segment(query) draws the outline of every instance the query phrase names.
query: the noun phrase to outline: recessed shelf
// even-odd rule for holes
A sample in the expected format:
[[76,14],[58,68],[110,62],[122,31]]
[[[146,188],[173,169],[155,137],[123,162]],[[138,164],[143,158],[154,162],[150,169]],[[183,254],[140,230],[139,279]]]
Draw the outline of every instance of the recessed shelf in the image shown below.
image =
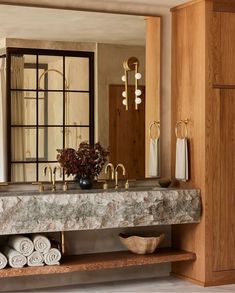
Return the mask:
[[65,256],[61,265],[57,266],[31,267],[27,267],[19,269],[8,268],[6,269],[0,270],[0,278],[12,277],[29,276],[37,275],[58,274],[70,273],[75,272],[90,271],[107,269],[122,268],[126,267],[147,265],[163,263],[185,261],[192,261],[196,259],[196,255],[194,253],[170,248],[162,248],[158,250],[157,249],[157,253],[146,255],[137,255],[127,251],[112,252],[106,253],[87,254],[81,255],[75,255]]

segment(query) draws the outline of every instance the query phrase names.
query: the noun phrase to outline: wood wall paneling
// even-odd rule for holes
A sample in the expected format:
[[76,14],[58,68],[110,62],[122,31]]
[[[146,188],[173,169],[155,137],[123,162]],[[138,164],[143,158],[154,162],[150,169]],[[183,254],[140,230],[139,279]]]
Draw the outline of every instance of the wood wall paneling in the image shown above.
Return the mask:
[[214,202],[214,209],[213,228],[214,232],[213,247],[214,254],[213,261],[214,259],[213,269],[216,271],[231,270],[235,270],[235,218],[234,214],[235,202],[235,90],[222,90],[220,98],[220,111],[219,115],[220,125],[220,137],[218,137],[220,148],[218,153],[220,160],[220,180],[219,201]]
[[[179,183],[180,187],[194,186],[201,189],[203,208],[203,212],[200,225],[174,226],[172,231],[173,245],[178,248],[185,249],[196,252],[198,258],[194,264],[174,264],[172,268],[174,274],[178,276],[206,286],[235,283],[235,259],[234,255],[235,247],[235,219],[234,212],[235,196],[234,192],[235,188],[234,178],[235,160],[235,77],[234,71],[235,65],[235,13],[215,11],[216,5],[229,5],[229,1],[209,0],[195,1],[188,5],[173,9],[172,38],[172,130],[177,120],[186,118],[190,119],[189,127],[191,174],[191,178],[186,184]],[[172,164],[174,166],[175,157],[175,137],[172,133],[172,153],[173,157]],[[174,178],[174,167],[171,174]]]
[[146,118],[145,123],[146,127],[145,134],[145,144],[146,154],[145,167],[145,173],[148,178],[149,162],[149,147],[150,149],[149,141],[150,143],[149,134],[149,128],[150,124],[154,121],[160,121],[160,86],[161,46],[161,17],[147,17],[146,20],[146,93],[145,116]]
[[214,12],[214,23],[212,24],[216,26],[217,35],[215,35],[214,42],[213,46],[214,50],[213,54],[214,58],[213,62],[214,66],[214,84],[221,86],[228,86],[235,85],[235,70],[234,72],[235,64],[235,13],[219,12]]
[[221,12],[233,12],[234,14],[235,10],[235,1],[233,0],[214,0],[213,2],[214,8],[213,6],[214,11]]
[[[174,130],[176,122],[182,119],[189,118],[188,130],[189,135],[191,175],[189,181],[185,183],[179,183],[179,187],[197,187],[201,189],[203,205],[205,205],[205,19],[201,16],[205,14],[205,2],[198,1],[192,5],[185,6],[181,9],[173,11],[172,18],[172,178],[174,178],[175,168],[175,146],[176,140]],[[197,253],[197,261],[193,264],[173,264],[172,269],[173,273],[201,283],[205,283],[205,216],[203,213],[200,225],[178,225],[172,227],[172,239],[174,247],[184,247]]]

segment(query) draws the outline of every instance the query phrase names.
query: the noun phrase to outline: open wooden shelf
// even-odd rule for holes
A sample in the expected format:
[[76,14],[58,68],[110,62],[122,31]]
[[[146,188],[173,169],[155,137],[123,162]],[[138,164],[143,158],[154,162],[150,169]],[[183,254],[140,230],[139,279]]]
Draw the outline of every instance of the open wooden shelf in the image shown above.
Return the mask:
[[40,275],[53,274],[61,274],[75,272],[90,271],[108,269],[129,267],[132,266],[138,266],[155,264],[171,262],[188,261],[192,261],[196,259],[196,255],[190,252],[168,248],[162,248],[158,249],[156,253],[147,255],[137,255],[127,251],[111,252],[107,253],[85,254],[83,255],[65,256],[60,266],[55,266],[31,267],[26,267],[19,269],[7,268],[0,271],[0,278],[26,276]]

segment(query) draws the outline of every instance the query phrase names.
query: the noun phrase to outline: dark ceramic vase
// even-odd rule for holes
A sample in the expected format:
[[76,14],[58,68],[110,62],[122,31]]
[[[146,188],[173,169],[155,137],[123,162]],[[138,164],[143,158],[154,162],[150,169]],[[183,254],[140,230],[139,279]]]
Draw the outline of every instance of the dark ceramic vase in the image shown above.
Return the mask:
[[81,189],[91,189],[93,184],[93,179],[91,177],[87,177],[88,176],[84,177],[81,177],[79,180],[79,184]]

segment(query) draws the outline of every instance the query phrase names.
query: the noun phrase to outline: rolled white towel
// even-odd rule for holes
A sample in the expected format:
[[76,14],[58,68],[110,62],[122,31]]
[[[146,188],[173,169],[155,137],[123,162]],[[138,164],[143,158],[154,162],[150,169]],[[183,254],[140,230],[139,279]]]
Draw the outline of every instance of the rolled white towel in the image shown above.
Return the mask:
[[3,250],[3,254],[4,253],[8,260],[9,265],[13,268],[20,268],[24,267],[27,263],[27,261],[26,257],[17,251],[9,247],[5,247]]
[[49,239],[46,236],[38,234],[33,234],[31,238],[33,242],[35,250],[42,253],[45,253],[49,251],[51,247],[51,243]]
[[5,268],[6,267],[8,262],[6,256],[2,253],[0,251],[0,270]]
[[61,251],[60,253],[59,249],[55,248],[51,248],[48,252],[44,254],[44,260],[45,264],[50,266],[51,265],[58,265],[60,264],[61,256]]
[[28,256],[34,251],[34,245],[32,241],[27,237],[19,235],[15,235],[17,236],[12,236],[9,238],[8,245],[25,256],[27,257]]
[[27,264],[29,267],[44,266],[44,259],[43,254],[37,251],[34,251],[31,255],[27,257]]

